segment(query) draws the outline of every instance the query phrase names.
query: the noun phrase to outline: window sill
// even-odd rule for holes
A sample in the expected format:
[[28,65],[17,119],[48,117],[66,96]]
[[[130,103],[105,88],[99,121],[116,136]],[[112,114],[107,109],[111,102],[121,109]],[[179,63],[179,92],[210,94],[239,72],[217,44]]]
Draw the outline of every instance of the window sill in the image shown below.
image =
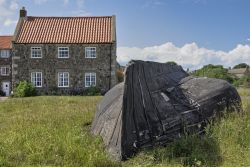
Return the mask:
[[69,59],[69,57],[56,57],[59,59]]

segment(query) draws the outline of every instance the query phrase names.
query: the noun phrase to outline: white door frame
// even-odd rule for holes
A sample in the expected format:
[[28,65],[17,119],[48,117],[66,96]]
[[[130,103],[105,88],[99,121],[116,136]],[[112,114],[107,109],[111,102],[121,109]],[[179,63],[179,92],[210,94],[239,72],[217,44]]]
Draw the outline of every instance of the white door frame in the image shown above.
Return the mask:
[[4,91],[6,96],[10,96],[10,82],[8,81],[3,81],[1,86],[3,93]]

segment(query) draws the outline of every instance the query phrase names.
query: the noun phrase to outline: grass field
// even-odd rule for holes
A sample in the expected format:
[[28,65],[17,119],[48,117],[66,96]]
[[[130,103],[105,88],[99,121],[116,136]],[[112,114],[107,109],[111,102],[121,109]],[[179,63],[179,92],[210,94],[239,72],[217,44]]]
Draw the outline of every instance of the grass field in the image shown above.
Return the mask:
[[[166,147],[152,150],[143,150],[136,156],[125,162],[120,163],[111,161],[105,152],[101,139],[91,136],[89,132],[90,124],[93,118],[96,104],[101,100],[101,97],[42,97],[23,98],[17,99],[15,98],[0,102],[0,167],[16,166],[20,167],[35,166],[71,166],[76,167],[81,166],[88,167],[128,166],[126,167],[136,166],[147,167],[156,166],[164,166],[168,167],[173,166],[200,166],[245,167],[250,166],[250,99],[243,99],[243,103],[244,111],[239,114],[233,113],[229,114],[222,120],[207,128],[207,134],[201,138],[197,136],[189,136]],[[241,95],[248,96],[247,91],[240,91]]]
[[250,88],[246,89],[247,88],[239,88],[238,91],[241,96],[246,96],[250,97]]

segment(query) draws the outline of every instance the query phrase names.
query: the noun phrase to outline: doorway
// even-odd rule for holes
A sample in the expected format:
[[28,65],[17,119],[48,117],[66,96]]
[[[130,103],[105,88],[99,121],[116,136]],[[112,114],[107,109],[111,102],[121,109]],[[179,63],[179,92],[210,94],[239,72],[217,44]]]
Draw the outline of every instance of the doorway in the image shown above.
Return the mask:
[[7,96],[11,95],[10,94],[10,82],[2,82],[2,90],[5,94]]

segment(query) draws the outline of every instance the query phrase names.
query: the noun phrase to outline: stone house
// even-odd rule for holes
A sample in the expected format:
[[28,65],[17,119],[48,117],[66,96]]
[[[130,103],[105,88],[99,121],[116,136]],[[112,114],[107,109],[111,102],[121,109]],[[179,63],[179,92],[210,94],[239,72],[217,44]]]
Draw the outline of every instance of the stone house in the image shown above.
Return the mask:
[[0,36],[0,83],[1,85],[0,90],[7,96],[9,96],[11,89],[11,68],[12,64],[11,57],[11,44],[12,36]]
[[250,68],[248,67],[246,68],[232,69],[228,71],[228,73],[233,75],[239,78],[243,77],[245,74],[249,74],[250,72]]
[[55,89],[65,93],[74,90],[79,90],[88,88],[92,86],[98,87],[105,92],[112,88],[117,83],[116,74],[116,29],[115,16],[89,17],[45,17],[27,16],[27,12],[24,7],[20,11],[20,15],[13,38],[12,44],[13,48],[12,67],[12,84],[14,88],[19,81],[26,80],[34,84],[38,91],[44,92]]

